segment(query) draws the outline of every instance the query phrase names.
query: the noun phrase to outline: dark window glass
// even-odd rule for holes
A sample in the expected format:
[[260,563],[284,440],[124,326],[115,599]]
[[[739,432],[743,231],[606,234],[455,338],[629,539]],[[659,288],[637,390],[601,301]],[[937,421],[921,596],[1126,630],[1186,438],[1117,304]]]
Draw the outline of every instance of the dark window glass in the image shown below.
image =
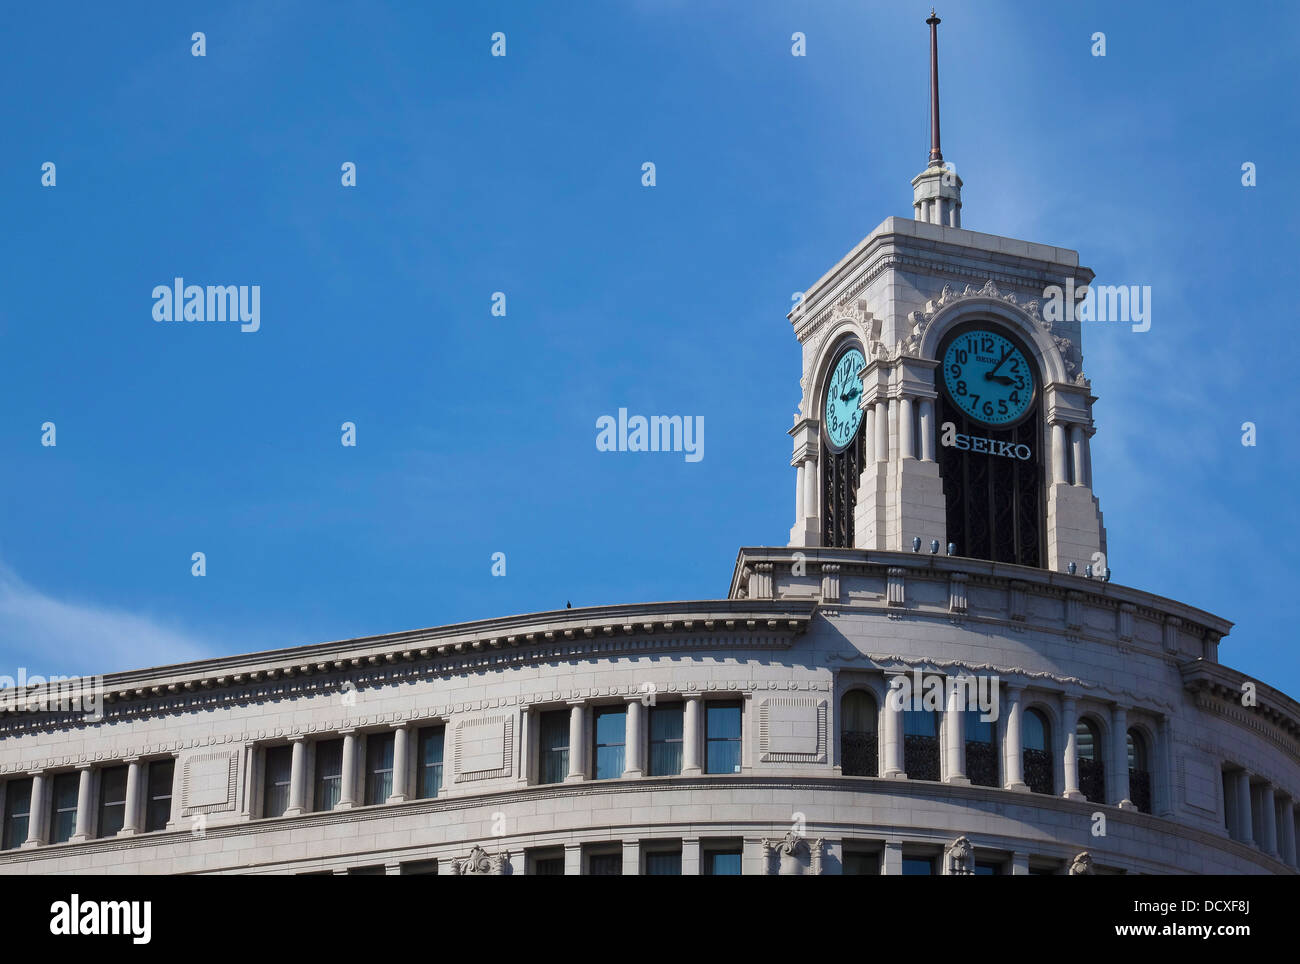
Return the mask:
[[681,875],[681,851],[654,851],[647,853],[645,858],[646,866],[646,875]]
[[741,875],[741,851],[738,847],[722,850],[709,850],[704,852],[704,875]]
[[940,780],[940,747],[938,737],[938,713],[926,710],[905,710],[903,715],[904,733],[904,769],[909,780]]
[[999,786],[999,765],[996,740],[996,726],[994,722],[980,720],[981,712],[977,711],[965,711],[965,736],[966,774],[973,784],[992,787]]
[[569,711],[557,710],[539,714],[539,743],[540,749],[539,784],[562,783],[567,775],[569,763]]
[[626,707],[596,708],[594,719],[594,739],[595,743],[594,764],[594,779],[606,779],[621,777],[624,770],[626,721]]
[[441,726],[424,728],[419,731],[417,787],[418,798],[430,798],[437,797],[441,789],[444,757],[444,740],[445,728]]
[[934,861],[930,858],[926,858],[904,857],[902,863],[902,871],[903,875],[934,875]]
[[366,784],[365,805],[383,804],[391,794],[393,783],[393,760],[395,735],[391,733],[377,733],[366,736]]
[[[146,789],[146,808],[145,831],[150,832],[165,829],[171,820],[174,766],[174,759],[150,761],[147,768]],[[286,754],[290,752],[290,747],[283,747]],[[286,807],[287,805],[287,783],[286,785]]]
[[315,746],[315,775],[313,791],[313,811],[331,811],[341,798],[343,750],[344,743],[342,739],[318,741]]
[[386,868],[382,865],[367,865],[349,868],[347,872],[348,875],[356,875],[379,876],[386,875]]
[[1041,712],[1035,709],[1029,709],[1024,712],[1022,719],[1022,763],[1025,783],[1032,791],[1049,795],[1054,793],[1054,768],[1048,721]]
[[265,762],[263,816],[268,818],[282,816],[288,808],[290,791],[292,750],[290,746],[268,747],[265,752]]
[[842,871],[844,875],[880,875],[879,858],[876,854],[849,851],[844,854],[842,864]]
[[31,778],[9,780],[6,786],[3,843],[3,850],[19,848],[27,838],[29,831],[30,801],[32,786]]
[[1097,729],[1088,719],[1079,719],[1076,729],[1076,739],[1079,785],[1080,790],[1088,801],[1101,804],[1105,802],[1105,784],[1104,763]]
[[649,776],[679,775],[683,764],[683,707],[681,703],[651,707],[649,715]]
[[1129,783],[1129,797],[1140,812],[1151,813],[1151,778],[1146,740],[1139,731],[1129,730],[1126,735]]
[[613,876],[622,874],[622,854],[594,854],[589,857],[588,873],[593,876]]
[[50,843],[68,842],[75,830],[78,796],[79,776],[77,772],[56,775],[52,782]]
[[865,691],[855,690],[846,694],[841,705],[841,773],[847,776],[877,776],[877,712],[875,700]]
[[547,857],[535,859],[533,863],[533,875],[551,876],[549,875],[559,876],[564,875],[564,868],[565,862],[563,857]]
[[405,862],[400,865],[400,875],[437,875],[438,871],[438,861],[436,859],[427,861]]
[[1000,864],[987,862],[976,862],[974,866],[974,875],[985,875],[989,876],[1002,874],[1002,869]]
[[98,837],[112,837],[123,828],[126,804],[126,791],[128,767],[119,766],[105,769],[100,773],[100,801],[98,825]]
[[706,773],[739,773],[741,769],[741,706],[737,703],[706,703]]

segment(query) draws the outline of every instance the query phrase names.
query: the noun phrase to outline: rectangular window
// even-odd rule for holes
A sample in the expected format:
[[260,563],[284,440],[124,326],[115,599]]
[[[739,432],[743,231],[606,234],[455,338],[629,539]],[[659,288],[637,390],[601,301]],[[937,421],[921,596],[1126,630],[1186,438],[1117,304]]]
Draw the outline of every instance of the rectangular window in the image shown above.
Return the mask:
[[706,773],[739,773],[741,769],[741,705],[737,703],[706,703]]
[[52,782],[50,837],[50,843],[59,843],[68,841],[75,831],[78,797],[79,775],[75,772],[56,775]]
[[539,783],[546,784],[563,782],[568,772],[569,755],[569,710],[558,710],[539,714]]
[[3,849],[14,849],[20,847],[27,837],[29,832],[30,803],[32,786],[31,778],[11,780],[6,784],[3,842]]
[[591,854],[588,859],[588,875],[595,876],[613,876],[622,875],[622,853],[611,853],[609,854]]
[[315,745],[315,771],[312,807],[314,811],[328,811],[333,809],[341,799],[342,779],[343,739],[318,741]]
[[1002,865],[995,862],[976,862],[974,866],[974,875],[1002,875]]
[[680,775],[683,763],[683,703],[651,707],[649,714],[649,776]]
[[[171,819],[174,766],[174,759],[166,759],[149,762],[147,780],[145,832],[149,832],[166,829]],[[284,747],[286,754],[290,753],[290,747]]]
[[594,779],[608,779],[621,777],[625,767],[626,707],[621,706],[596,708],[594,720]]
[[562,876],[565,872],[565,859],[562,853],[557,853],[553,851],[548,853],[530,855],[530,874],[542,876]]
[[393,783],[394,733],[377,733],[366,736],[366,785],[365,804],[383,804],[391,794]]
[[934,861],[932,858],[910,857],[904,856],[902,863],[902,875],[932,875],[935,873],[934,866]]
[[287,746],[268,747],[265,752],[264,796],[262,816],[268,818],[282,816],[288,808],[290,795],[292,748]]
[[741,875],[741,848],[736,845],[727,847],[711,848],[704,850],[704,875]]
[[98,837],[111,837],[123,828],[126,806],[126,791],[128,767],[119,766],[102,770],[100,776],[100,798],[98,828]]
[[875,853],[865,852],[845,851],[842,861],[842,875],[880,875],[880,864],[879,855]]
[[438,875],[438,861],[434,859],[423,861],[401,862],[399,871],[400,875]]
[[645,875],[682,875],[680,850],[674,851],[653,851],[645,854]]
[[417,798],[436,798],[441,790],[444,756],[444,742],[445,728],[441,726],[424,728],[419,731],[418,746],[417,787]]

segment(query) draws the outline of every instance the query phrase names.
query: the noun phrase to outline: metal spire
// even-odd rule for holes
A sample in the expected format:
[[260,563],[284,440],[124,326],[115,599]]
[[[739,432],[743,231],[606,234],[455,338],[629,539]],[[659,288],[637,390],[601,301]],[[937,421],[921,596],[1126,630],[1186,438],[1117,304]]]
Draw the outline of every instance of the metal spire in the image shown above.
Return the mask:
[[931,101],[930,105],[931,127],[931,145],[928,162],[931,166],[944,164],[940,146],[940,127],[938,81],[937,25],[941,22],[932,7],[930,16],[926,22],[930,27],[930,85]]

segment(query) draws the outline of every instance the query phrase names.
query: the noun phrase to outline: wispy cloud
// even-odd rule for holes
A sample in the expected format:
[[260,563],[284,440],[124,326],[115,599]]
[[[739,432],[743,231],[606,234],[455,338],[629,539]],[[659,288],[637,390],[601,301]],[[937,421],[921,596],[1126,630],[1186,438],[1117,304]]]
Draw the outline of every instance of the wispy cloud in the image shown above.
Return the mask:
[[11,568],[0,561],[0,655],[11,674],[19,666],[27,667],[28,673],[76,675],[88,675],[184,661],[211,655],[213,649],[187,632],[146,615],[75,601],[57,599],[24,582]]

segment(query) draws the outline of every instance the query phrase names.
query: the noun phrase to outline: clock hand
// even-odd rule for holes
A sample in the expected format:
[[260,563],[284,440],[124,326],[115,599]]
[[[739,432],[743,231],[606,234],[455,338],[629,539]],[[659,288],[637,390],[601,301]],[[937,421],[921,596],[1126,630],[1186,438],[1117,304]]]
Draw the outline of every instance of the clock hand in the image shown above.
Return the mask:
[[997,365],[987,374],[991,376],[998,371],[1005,362],[1009,356],[1011,350],[1009,347],[1003,354]]
[[1002,375],[995,375],[991,372],[986,372],[984,376],[985,380],[994,381],[1004,385],[1010,385],[1014,384],[1014,380],[1008,376]]

